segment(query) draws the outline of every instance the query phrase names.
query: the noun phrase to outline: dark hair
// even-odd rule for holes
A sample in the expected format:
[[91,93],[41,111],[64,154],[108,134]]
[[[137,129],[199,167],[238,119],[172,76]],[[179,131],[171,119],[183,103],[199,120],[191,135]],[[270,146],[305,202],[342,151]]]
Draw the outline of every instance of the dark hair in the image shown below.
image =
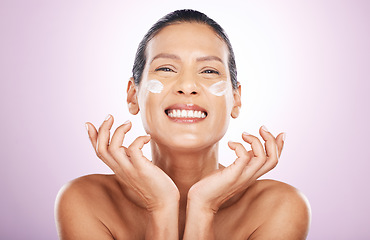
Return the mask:
[[221,37],[226,44],[228,48],[229,53],[228,64],[233,89],[237,89],[237,73],[234,53],[230,42],[227,35],[220,25],[210,18],[201,12],[189,9],[179,10],[170,13],[163,17],[151,27],[144,37],[140,43],[136,54],[135,59],[134,65],[132,71],[135,84],[139,85],[141,80],[143,71],[145,67],[146,61],[146,50],[148,42],[161,30],[165,27],[176,23],[193,22],[205,24],[211,27],[219,37]]

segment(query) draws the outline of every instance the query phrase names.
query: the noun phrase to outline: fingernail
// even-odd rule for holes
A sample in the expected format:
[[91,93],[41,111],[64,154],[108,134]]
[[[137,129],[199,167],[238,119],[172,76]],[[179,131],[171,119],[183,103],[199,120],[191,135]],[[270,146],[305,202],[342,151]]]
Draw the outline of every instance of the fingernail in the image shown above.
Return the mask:
[[111,116],[109,113],[105,119],[105,121],[109,120]]
[[286,137],[286,133],[284,132],[282,136],[282,140],[285,142]]
[[242,134],[247,136],[250,135],[252,135],[246,132],[243,132]]
[[126,124],[127,124],[131,122],[132,121],[128,120],[123,123]]
[[88,124],[86,123],[85,122],[85,127],[88,133],[89,129]]
[[262,128],[265,132],[269,132],[265,125],[263,125]]

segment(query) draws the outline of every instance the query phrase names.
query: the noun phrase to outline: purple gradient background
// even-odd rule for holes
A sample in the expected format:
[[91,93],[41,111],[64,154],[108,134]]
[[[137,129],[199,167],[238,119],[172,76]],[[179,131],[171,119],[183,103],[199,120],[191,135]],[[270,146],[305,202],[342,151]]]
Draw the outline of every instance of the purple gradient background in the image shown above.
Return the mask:
[[114,129],[129,118],[134,122],[134,127],[126,142],[131,142],[137,135],[144,134],[139,117],[128,114],[125,99],[125,91],[137,45],[146,31],[158,18],[175,9],[194,8],[204,12],[221,24],[228,32],[236,54],[239,76],[243,89],[243,111],[241,117],[232,122],[227,135],[220,145],[222,164],[230,164],[235,155],[224,145],[228,139],[239,140],[243,130],[257,135],[259,126],[265,124],[274,135],[286,130],[287,139],[279,165],[265,177],[285,181],[300,189],[309,199],[312,209],[312,224],[308,239],[370,239],[370,207],[369,178],[370,160],[367,151],[369,147],[370,57],[370,1],[300,1],[294,0],[272,1],[188,1],[180,4],[173,1],[150,2],[136,1],[45,1],[0,1],[0,13],[1,115],[1,170],[0,239],[57,239],[53,211],[55,198],[59,189],[71,179],[91,173],[110,173],[109,169],[95,156],[84,128],[85,120],[99,125],[109,112],[115,117]]

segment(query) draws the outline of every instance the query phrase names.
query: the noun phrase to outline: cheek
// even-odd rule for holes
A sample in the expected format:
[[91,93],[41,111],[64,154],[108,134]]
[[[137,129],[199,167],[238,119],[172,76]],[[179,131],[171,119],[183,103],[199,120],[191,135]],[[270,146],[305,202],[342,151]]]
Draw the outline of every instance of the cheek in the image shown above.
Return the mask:
[[139,90],[138,99],[139,97],[139,105],[141,110],[143,110],[147,108],[148,105],[149,107],[154,100],[155,102],[156,97],[160,96],[164,88],[164,85],[159,81],[155,79],[151,79],[153,80],[144,81],[141,86]]
[[223,125],[228,125],[231,114],[231,109],[232,109],[228,101],[222,100],[224,101],[215,101],[216,105],[215,117],[218,122]]
[[161,121],[164,116],[165,116],[164,111],[162,111],[161,104],[162,103],[161,99],[163,99],[163,92],[159,93],[154,93],[150,91],[142,91],[144,92],[139,95],[139,104],[141,117],[143,125],[145,129],[148,133],[151,133],[153,129],[157,126],[161,125]]
[[159,81],[155,79],[151,80],[150,80],[146,82],[145,87],[146,91],[156,94],[158,94],[162,92],[164,87],[164,85]]
[[226,81],[220,81],[218,82],[213,84],[207,88],[208,92],[216,96],[221,96],[225,95],[228,89],[228,82]]
[[230,120],[232,108],[233,108],[233,98],[232,93],[231,91],[227,91],[226,90],[225,95],[217,97],[214,96],[209,100],[213,102],[212,106],[213,110],[213,121],[222,128],[223,126],[227,129]]
[[232,87],[230,83],[226,81],[221,81],[214,84],[213,84],[206,89],[207,90],[207,94],[210,102],[214,102],[213,107],[214,105],[216,109],[215,109],[218,115],[225,115],[225,117],[229,117],[234,104],[233,92]]
[[213,119],[214,123],[212,124],[217,127],[216,128],[220,129],[220,134],[224,135],[226,132],[228,128],[231,116],[231,112],[233,107],[233,103],[234,103],[232,91],[227,91],[226,90],[225,95],[218,97],[213,97],[214,101],[214,114]]

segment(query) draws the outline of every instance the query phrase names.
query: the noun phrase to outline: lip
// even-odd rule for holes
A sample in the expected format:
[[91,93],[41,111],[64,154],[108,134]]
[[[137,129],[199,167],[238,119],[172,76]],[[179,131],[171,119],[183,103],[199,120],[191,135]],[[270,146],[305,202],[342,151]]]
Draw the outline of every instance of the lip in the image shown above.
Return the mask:
[[[169,120],[180,123],[196,123],[202,121],[207,118],[208,114],[208,113],[206,109],[195,104],[181,104],[177,103],[179,104],[174,104],[166,108],[164,112],[168,118]],[[172,109],[187,110],[200,111],[205,113],[207,117],[203,118],[198,118],[194,117],[194,118],[173,117],[169,117],[167,113],[168,110],[170,110]]]
[[166,110],[174,109],[187,110],[202,111],[206,113],[207,113],[206,109],[203,108],[197,105],[193,104],[174,104],[170,106],[165,109]]

